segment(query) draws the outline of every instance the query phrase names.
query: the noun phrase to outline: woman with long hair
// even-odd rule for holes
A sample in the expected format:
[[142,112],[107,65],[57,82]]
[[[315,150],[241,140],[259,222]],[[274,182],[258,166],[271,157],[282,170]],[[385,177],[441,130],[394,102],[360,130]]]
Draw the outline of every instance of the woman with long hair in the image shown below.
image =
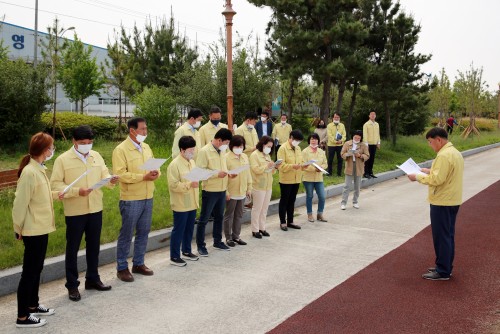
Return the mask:
[[[56,230],[53,206],[53,200],[59,196],[56,192],[52,192],[45,170],[44,162],[52,158],[55,152],[54,141],[52,137],[45,133],[40,132],[32,136],[29,148],[29,152],[21,161],[18,171],[18,180],[12,212],[13,224],[16,238],[23,241],[24,247],[23,267],[17,293],[18,307],[18,316],[15,327],[39,327],[46,324],[46,320],[36,317],[42,315],[51,315],[55,313],[54,309],[47,308],[39,303],[39,293],[40,276],[43,268],[48,242],[48,234]],[[63,198],[62,192],[58,198]]]

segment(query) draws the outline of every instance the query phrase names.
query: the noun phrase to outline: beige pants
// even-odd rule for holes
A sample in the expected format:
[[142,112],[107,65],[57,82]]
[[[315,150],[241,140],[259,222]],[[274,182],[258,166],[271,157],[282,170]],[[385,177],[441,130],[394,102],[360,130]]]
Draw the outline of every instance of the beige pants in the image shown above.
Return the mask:
[[252,192],[253,204],[251,214],[251,222],[252,232],[259,232],[259,230],[265,231],[265,225],[267,213],[272,193],[272,190],[266,190],[268,191],[260,190],[253,190]]

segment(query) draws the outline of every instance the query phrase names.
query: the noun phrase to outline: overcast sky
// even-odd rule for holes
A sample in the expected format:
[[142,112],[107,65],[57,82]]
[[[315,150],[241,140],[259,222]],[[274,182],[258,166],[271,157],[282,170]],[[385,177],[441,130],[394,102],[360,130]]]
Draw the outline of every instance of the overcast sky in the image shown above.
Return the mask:
[[[432,55],[432,60],[423,67],[423,71],[437,76],[443,66],[453,83],[457,70],[466,71],[473,61],[475,67],[483,67],[483,78],[489,86],[489,90],[497,90],[500,79],[500,30],[499,26],[500,0],[480,0],[476,1],[456,0],[399,0],[406,13],[411,13],[422,27],[417,52]],[[188,36],[193,46],[196,42],[201,52],[207,52],[207,46],[218,39],[220,29],[224,27],[224,19],[221,13],[224,8],[225,0],[168,0],[158,1],[146,0],[140,1],[120,0],[39,0],[39,19],[38,30],[46,32],[46,26],[51,25],[55,17],[59,18],[64,28],[74,27],[79,36],[85,43],[105,47],[109,38],[113,39],[114,31],[122,24],[127,28],[133,27],[135,21],[141,29],[149,15],[153,21],[163,17],[169,17],[172,10],[180,31]],[[233,8],[236,12],[233,29],[243,37],[251,36],[260,36],[263,45],[265,37],[265,31],[271,12],[268,8],[259,9],[244,0],[232,0]],[[5,22],[33,29],[35,0],[0,0],[0,18],[5,15]],[[64,36],[73,37],[70,31]]]

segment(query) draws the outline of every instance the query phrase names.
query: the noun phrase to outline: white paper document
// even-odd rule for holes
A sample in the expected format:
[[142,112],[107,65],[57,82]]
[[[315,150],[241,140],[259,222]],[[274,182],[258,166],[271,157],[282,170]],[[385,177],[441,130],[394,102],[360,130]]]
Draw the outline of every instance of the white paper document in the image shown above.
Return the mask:
[[236,175],[250,168],[250,165],[243,165],[241,166],[236,168],[227,172],[229,173],[227,174]]
[[424,173],[423,173],[417,163],[411,158],[410,158],[402,164],[400,165],[396,165],[397,167],[405,172],[405,174],[410,175],[408,174],[413,174],[428,175]]
[[105,178],[95,184],[90,188],[93,190],[94,190],[98,189],[102,187],[108,183],[109,183],[112,178],[111,176],[106,178]]
[[80,180],[90,172],[91,172],[91,169],[89,169],[81,175],[66,187],[63,191],[63,193],[67,193],[71,187],[72,187]]
[[159,170],[162,165],[168,160],[166,159],[149,158],[141,167],[140,165],[139,169],[140,169],[148,171]]
[[304,166],[308,166],[317,162],[316,160],[310,160],[306,162],[302,165]]
[[320,166],[318,164],[314,163],[312,163],[312,165],[323,173],[326,174],[330,174]]
[[195,167],[187,174],[182,177],[192,182],[197,182],[201,181],[206,180],[212,176],[218,174],[219,170],[212,170]]

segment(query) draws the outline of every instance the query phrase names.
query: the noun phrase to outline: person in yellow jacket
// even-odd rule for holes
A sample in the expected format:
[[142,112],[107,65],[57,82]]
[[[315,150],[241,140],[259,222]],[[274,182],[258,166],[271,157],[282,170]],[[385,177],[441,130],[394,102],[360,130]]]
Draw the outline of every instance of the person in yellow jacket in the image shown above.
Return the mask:
[[250,172],[249,159],[247,155],[243,153],[245,146],[245,141],[243,137],[239,135],[234,135],[229,144],[230,151],[226,154],[226,161],[228,170],[233,170],[247,165],[248,169],[241,172],[232,178],[228,179],[228,185],[226,195],[226,208],[224,216],[224,232],[227,246],[233,247],[237,244],[242,245],[248,244],[240,238],[242,220],[243,216],[245,199],[251,197],[252,185],[252,178]]
[[252,200],[253,204],[251,214],[251,224],[252,234],[255,238],[260,239],[264,236],[269,238],[270,234],[266,230],[266,226],[265,226],[268,209],[272,194],[273,175],[276,171],[277,166],[280,165],[272,161],[271,156],[270,156],[274,142],[272,138],[268,136],[263,136],[259,141],[254,152],[250,156],[250,161],[252,180]]
[[296,196],[302,179],[303,157],[299,144],[303,139],[303,135],[300,130],[293,130],[290,134],[288,141],[282,145],[278,151],[278,160],[282,161],[278,168],[279,170],[280,197],[279,206],[279,217],[282,231],[287,231],[289,227],[295,229],[300,229],[301,227],[293,223],[294,216],[293,218]]
[[287,116],[286,114],[282,114],[280,118],[280,123],[275,125],[273,129],[272,135],[271,135],[275,142],[275,146],[276,156],[277,158],[277,153],[281,145],[285,144],[288,140],[289,139],[292,128],[291,124],[287,123]]
[[196,166],[203,169],[208,169],[217,172],[212,177],[202,182],[202,206],[196,232],[196,240],[199,256],[208,257],[205,240],[205,233],[206,225],[212,212],[214,216],[213,231],[213,244],[216,249],[223,250],[229,250],[222,240],[223,219],[226,200],[226,193],[228,181],[228,172],[225,153],[232,138],[232,134],[230,130],[226,129],[220,129],[215,135],[213,140],[199,151],[196,161]]
[[134,231],[135,235],[132,273],[150,276],[155,273],[145,265],[144,261],[147,244],[152,221],[153,195],[155,187],[154,182],[161,175],[158,170],[145,171],[139,168],[148,160],[154,157],[151,148],[144,142],[147,137],[147,124],[144,118],[137,117],[129,120],[127,124],[129,131],[129,136],[114,149],[112,156],[113,173],[119,177],[120,187],[120,199],[119,206],[122,219],[122,224],[117,243],[117,277],[124,282],[131,282],[135,280],[129,270],[127,260]]
[[[196,167],[193,157],[196,146],[196,142],[192,136],[184,136],[179,139],[178,145],[180,153],[170,164],[167,169],[167,174],[170,202],[170,206],[173,212],[174,225],[172,230],[170,244],[170,261],[172,265],[179,266],[186,266],[184,259],[192,261],[198,260],[198,257],[192,253],[191,242],[192,241],[197,209],[199,208],[199,181],[193,182],[183,177]],[[182,259],[180,250],[182,246]]]
[[365,162],[365,171],[363,177],[368,178],[377,178],[373,172],[373,167],[377,149],[380,149],[380,131],[379,124],[375,121],[376,117],[376,111],[371,111],[369,115],[369,119],[363,126],[363,138],[364,142],[368,145],[369,149],[370,158]]
[[337,168],[336,172],[337,176],[341,176],[343,161],[341,154],[341,152],[343,145],[346,140],[346,130],[344,124],[340,122],[340,115],[335,112],[332,122],[328,124],[327,129],[328,163],[328,168],[327,170],[330,175],[333,175],[333,161],[336,154],[337,158]]
[[462,202],[464,161],[461,153],[448,140],[448,134],[445,129],[436,127],[429,130],[426,135],[428,143],[437,154],[430,169],[422,168],[423,174],[412,174],[407,177],[412,181],[417,181],[421,184],[428,185],[428,200],[430,203],[430,216],[433,241],[436,258],[435,263],[435,267],[428,269],[428,272],[422,275],[423,278],[431,280],[448,280],[452,274],[455,249],[455,241],[454,243],[456,217]]
[[207,144],[211,142],[214,137],[215,133],[222,128],[228,128],[227,124],[221,123],[221,110],[218,106],[214,106],[210,109],[209,116],[209,120],[206,124],[201,127],[199,131],[200,141],[200,148],[204,147]]
[[[323,179],[323,172],[312,164],[310,164],[303,170],[303,182],[306,193],[306,204],[308,219],[309,222],[314,222],[312,204],[314,192],[315,190],[318,198],[317,220],[323,222],[327,221],[323,215],[325,203],[325,193]],[[308,140],[309,146],[302,151],[303,160],[305,163],[314,161],[314,163],[325,170],[327,167],[327,160],[325,152],[319,147],[320,143],[320,136],[316,133],[309,135]]]
[[[57,191],[66,191],[63,202],[66,226],[66,250],[65,259],[66,281],[65,285],[68,290],[69,299],[78,302],[81,298],[78,288],[79,287],[77,257],[83,235],[85,232],[86,250],[86,273],[85,290],[94,289],[100,291],[110,290],[111,286],[103,284],[98,273],[101,229],[102,229],[103,194],[101,189],[92,190],[92,186],[104,179],[110,178],[110,184],[115,184],[119,181],[117,176],[111,177],[104,161],[100,154],[92,149],[94,133],[90,126],[84,125],[72,129],[73,145],[70,149],[59,156],[55,161],[51,178],[51,187]],[[84,173],[88,173],[69,189],[65,189]]]
[[346,142],[343,147],[341,152],[342,156],[346,162],[345,169],[345,184],[343,188],[341,206],[341,210],[345,210],[347,203],[351,186],[351,184],[354,184],[353,208],[359,209],[359,204],[358,202],[362,177],[364,170],[365,162],[369,157],[370,155],[367,144],[362,141],[363,137],[363,132],[359,130],[354,132],[352,140]]
[[235,134],[238,135],[243,136],[246,144],[244,154],[250,155],[254,151],[259,140],[257,132],[255,128],[256,123],[258,118],[257,113],[253,112],[246,112],[245,119],[241,126],[236,129]]
[[194,160],[196,157],[198,150],[202,148],[201,143],[200,135],[198,130],[197,130],[200,126],[203,118],[203,114],[200,109],[192,108],[188,113],[187,117],[187,121],[182,125],[175,131],[172,146],[172,158],[176,158],[180,153],[178,145],[179,139],[183,136],[192,136],[195,140],[197,144],[195,151]]
[[47,308],[39,303],[39,292],[40,276],[43,269],[48,242],[48,234],[56,230],[53,203],[53,199],[62,198],[62,194],[52,191],[49,180],[46,174],[44,162],[53,157],[55,150],[53,138],[48,134],[40,132],[32,136],[29,147],[29,154],[22,158],[18,171],[18,180],[12,212],[13,226],[16,238],[24,242],[24,251],[22,271],[17,292],[18,309],[17,314],[16,327],[40,327],[46,324],[46,320],[38,318],[39,315],[50,315],[55,313],[54,309]]

